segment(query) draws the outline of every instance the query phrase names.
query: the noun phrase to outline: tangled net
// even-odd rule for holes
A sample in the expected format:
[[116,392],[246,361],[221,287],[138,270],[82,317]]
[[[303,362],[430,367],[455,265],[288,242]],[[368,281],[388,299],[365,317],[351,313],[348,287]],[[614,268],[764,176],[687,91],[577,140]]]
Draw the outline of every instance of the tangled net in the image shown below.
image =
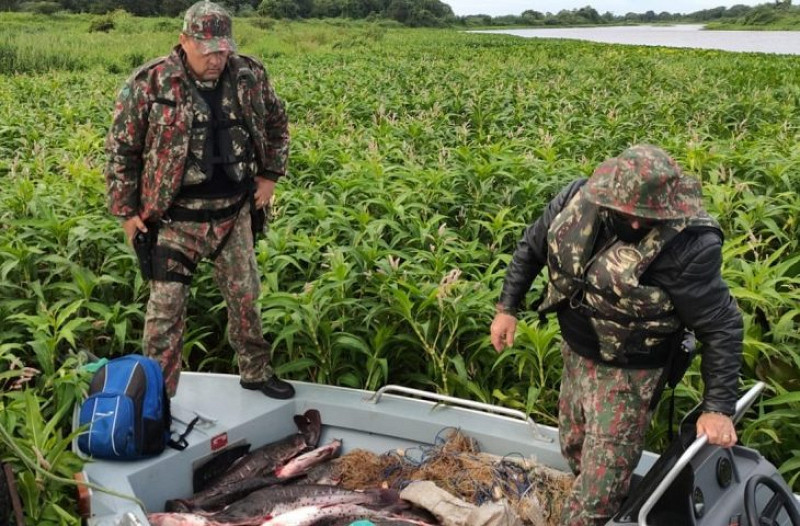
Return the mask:
[[430,481],[451,494],[475,505],[505,499],[525,524],[537,526],[557,525],[563,504],[572,484],[572,476],[516,456],[502,457],[481,453],[476,442],[456,429],[449,429],[439,433],[433,445],[394,451],[379,455],[358,448],[337,459],[334,469],[335,476],[341,479],[340,485],[349,489],[361,489],[381,487],[401,490],[413,481],[424,480]]

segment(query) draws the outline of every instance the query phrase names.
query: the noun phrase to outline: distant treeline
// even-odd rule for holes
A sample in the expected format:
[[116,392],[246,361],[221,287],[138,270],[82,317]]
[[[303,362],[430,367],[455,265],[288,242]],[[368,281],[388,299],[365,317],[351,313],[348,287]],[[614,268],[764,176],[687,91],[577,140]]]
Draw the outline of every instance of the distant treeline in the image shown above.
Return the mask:
[[[237,16],[263,16],[280,19],[335,18],[393,20],[408,26],[439,26],[452,24],[456,19],[450,6],[438,0],[220,0],[220,4],[224,5]],[[103,14],[121,10],[139,16],[178,16],[197,0],[36,0],[32,1],[0,0],[0,11],[28,11],[51,14],[61,11]]]
[[527,10],[520,15],[513,15],[492,17],[488,15],[472,15],[458,18],[459,23],[471,26],[507,26],[512,25],[535,26],[565,26],[588,25],[654,23],[699,23],[719,25],[751,26],[772,25],[787,19],[800,21],[800,7],[792,7],[792,0],[775,0],[777,1],[756,6],[737,5],[727,8],[722,6],[698,11],[687,14],[672,13],[665,11],[657,13],[651,10],[641,13],[630,12],[623,15],[615,15],[610,12],[601,13],[589,6],[578,9],[562,10],[556,13]]
[[[600,13],[590,6],[555,13],[527,10],[519,15],[494,16],[482,14],[455,16],[450,6],[439,0],[225,0],[220,2],[238,16],[262,16],[280,19],[337,18],[380,20],[392,20],[408,26],[468,26],[472,27],[499,26],[564,26],[645,23],[710,23],[717,27],[732,26],[739,27],[773,25],[791,26],[796,22],[800,25],[800,8],[792,6],[791,0],[778,0],[753,7],[742,5],[701,10],[688,14],[675,14],[664,11],[657,13],[651,10],[643,13],[630,12],[624,15],[615,15],[610,12]],[[120,10],[139,16],[178,16],[196,0],[0,0],[0,11],[25,11],[49,14],[66,11],[102,14]]]

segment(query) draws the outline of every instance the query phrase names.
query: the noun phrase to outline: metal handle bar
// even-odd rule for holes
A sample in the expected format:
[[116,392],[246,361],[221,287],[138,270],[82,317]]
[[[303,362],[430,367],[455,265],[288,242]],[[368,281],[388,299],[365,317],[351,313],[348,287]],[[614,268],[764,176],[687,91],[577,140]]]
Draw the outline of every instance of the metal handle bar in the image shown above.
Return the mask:
[[[650,496],[640,508],[638,516],[638,522],[639,526],[647,526],[646,519],[651,510],[678,476],[683,469],[694,457],[697,453],[708,441],[708,437],[704,434],[697,437],[695,440],[679,458],[676,463],[665,476]],[[738,422],[753,403],[758,395],[762,392],[765,386],[765,382],[757,382],[754,386],[749,389],[742,398],[737,401],[735,413],[732,418],[734,425]]]
[[370,396],[366,401],[377,404],[384,394],[402,394],[431,400],[456,406],[460,406],[486,412],[499,414],[520,420],[527,424],[531,428],[534,438],[549,443],[555,442],[553,438],[543,435],[540,431],[537,423],[524,413],[518,410],[493,405],[430,392],[397,385],[388,385],[383,387]]

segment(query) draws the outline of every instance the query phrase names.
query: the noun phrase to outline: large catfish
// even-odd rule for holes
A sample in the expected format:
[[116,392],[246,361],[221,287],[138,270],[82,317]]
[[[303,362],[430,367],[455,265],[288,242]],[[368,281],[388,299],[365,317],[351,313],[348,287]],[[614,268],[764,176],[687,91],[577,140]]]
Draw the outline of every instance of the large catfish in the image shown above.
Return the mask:
[[308,506],[327,506],[345,504],[369,505],[384,508],[399,504],[399,495],[393,490],[385,489],[361,491],[350,490],[334,486],[309,484],[305,485],[271,486],[256,491],[226,507],[223,511],[213,515],[215,520],[234,523],[256,517],[274,516],[291,511],[296,508]]
[[177,513],[167,512],[165,513],[152,513],[147,516],[148,521],[151,526],[257,526],[264,521],[258,522],[247,521],[249,522],[221,523],[203,515],[188,513]]
[[327,521],[340,519],[333,524],[344,526],[351,524],[353,520],[361,518],[368,518],[370,522],[378,526],[436,526],[438,522],[429,522],[419,519],[394,515],[353,504],[345,503],[326,506],[305,506],[274,517],[251,518],[239,521],[217,520],[208,516],[182,513],[156,513],[147,515],[151,526],[308,526],[320,523],[331,524]]
[[276,519],[276,524],[286,524],[297,526],[322,519],[348,517],[356,515],[378,516],[377,512],[363,506],[373,506],[379,508],[391,508],[399,503],[399,494],[393,490],[381,489],[362,492],[327,486],[302,485],[304,486],[274,486],[257,491],[225,508],[221,513],[154,513],[147,516],[153,526],[260,526],[266,524],[272,524],[271,520]]
[[245,479],[233,482],[225,486],[225,491],[213,495],[190,499],[174,499],[166,502],[165,510],[171,512],[186,512],[209,511],[217,510],[246,496],[255,491],[266,487],[285,483],[294,478],[301,477],[313,467],[318,465],[338,456],[341,450],[342,440],[334,439],[328,444],[294,457],[275,469],[272,475]]
[[368,520],[374,524],[390,524],[394,526],[406,525],[423,526],[434,526],[435,523],[431,523],[416,519],[394,515],[389,512],[369,508],[362,505],[351,503],[340,503],[328,505],[309,505],[296,508],[274,516],[260,524],[260,526],[313,526],[317,524],[328,524],[332,521],[344,520],[343,524],[349,524],[356,520]]
[[281,466],[294,457],[317,446],[321,431],[321,419],[318,410],[310,409],[303,415],[294,415],[294,421],[299,431],[278,441],[270,443],[251,452],[239,459],[215,481],[211,483],[209,487],[197,493],[190,499],[183,500],[167,501],[165,508],[170,511],[185,511],[187,505],[189,509],[209,509],[203,504],[208,501],[219,503],[218,497],[229,492],[231,488],[247,479],[272,477],[276,468]]

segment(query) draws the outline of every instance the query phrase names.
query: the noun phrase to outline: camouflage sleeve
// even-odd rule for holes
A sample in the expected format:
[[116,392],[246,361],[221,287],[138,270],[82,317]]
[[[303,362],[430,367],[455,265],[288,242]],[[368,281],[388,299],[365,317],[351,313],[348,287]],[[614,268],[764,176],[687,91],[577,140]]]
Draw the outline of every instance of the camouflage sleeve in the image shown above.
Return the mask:
[[143,164],[142,155],[148,123],[148,102],[144,85],[134,76],[127,81],[118,94],[115,104],[111,126],[106,137],[105,148],[107,159],[105,174],[109,210],[113,215],[124,218],[135,215],[139,208],[139,183]]
[[286,175],[289,150],[289,135],[288,118],[283,101],[277,95],[269,79],[267,72],[262,69],[263,74],[259,80],[260,95],[262,96],[266,110],[265,115],[265,128],[268,142],[267,149],[267,156],[269,160],[266,166],[260,166],[258,175],[275,181],[280,177]]
[[533,281],[547,263],[547,233],[554,218],[572,198],[585,183],[587,179],[579,179],[571,183],[563,189],[550,201],[541,215],[534,223],[527,227],[518,245],[508,266],[499,302],[508,313],[517,313]]

